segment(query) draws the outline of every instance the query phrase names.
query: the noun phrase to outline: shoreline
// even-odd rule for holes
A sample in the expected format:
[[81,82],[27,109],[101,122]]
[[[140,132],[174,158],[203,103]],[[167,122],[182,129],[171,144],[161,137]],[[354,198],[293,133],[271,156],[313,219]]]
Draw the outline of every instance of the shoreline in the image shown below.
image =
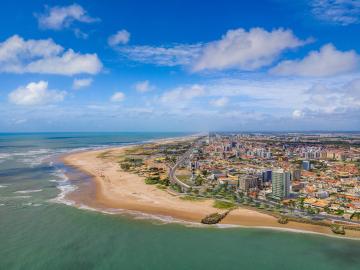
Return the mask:
[[[92,190],[84,192],[78,187],[76,194],[72,193],[66,195],[85,209],[97,211],[106,212],[106,209],[111,209],[108,214],[127,213],[136,216],[140,216],[142,214],[148,218],[160,220],[172,223],[185,223],[196,226],[202,227],[200,220],[207,215],[216,212],[222,212],[222,210],[212,207],[212,199],[197,201],[188,201],[180,199],[179,196],[172,195],[168,192],[160,189],[153,185],[148,185],[144,183],[144,178],[137,175],[122,171],[117,163],[113,161],[96,157],[103,151],[109,151],[115,155],[120,155],[125,150],[140,144],[138,144],[118,147],[112,147],[94,150],[76,152],[64,155],[60,159],[65,165],[70,166],[89,176],[93,185]],[[292,232],[305,233],[310,233],[345,239],[351,239],[360,240],[360,231],[355,231],[347,230],[345,236],[336,235],[327,227],[290,221],[289,223],[283,225],[278,223],[276,217],[256,211],[240,207],[234,210],[215,227],[239,227],[259,229],[269,229]],[[172,138],[150,143],[164,143],[181,139],[177,138]],[[71,176],[67,178],[72,181]]]

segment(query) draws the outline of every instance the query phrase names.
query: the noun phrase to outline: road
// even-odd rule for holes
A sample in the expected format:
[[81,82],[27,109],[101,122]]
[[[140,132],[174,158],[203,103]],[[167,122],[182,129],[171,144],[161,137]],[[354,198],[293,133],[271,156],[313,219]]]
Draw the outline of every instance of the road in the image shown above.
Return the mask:
[[194,142],[188,151],[187,151],[176,161],[175,165],[169,168],[169,179],[171,183],[175,183],[179,185],[180,187],[186,191],[191,188],[191,186],[183,182],[176,177],[176,169],[185,161],[189,159],[194,148],[194,146],[196,146],[202,138],[200,138]]

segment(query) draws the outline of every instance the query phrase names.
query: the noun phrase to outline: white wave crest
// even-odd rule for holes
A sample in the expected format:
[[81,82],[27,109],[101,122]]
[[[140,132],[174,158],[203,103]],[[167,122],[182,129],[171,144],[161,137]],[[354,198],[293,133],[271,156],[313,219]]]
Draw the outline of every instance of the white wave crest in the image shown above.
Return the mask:
[[21,194],[25,194],[32,193],[41,192],[42,190],[43,189],[39,189],[35,190],[24,190],[16,191],[13,193]]
[[76,190],[78,186],[73,185],[69,180],[68,178],[62,170],[59,169],[52,173],[55,177],[59,178],[57,179],[52,179],[48,181],[52,182],[56,182],[57,183],[57,187],[60,191],[60,193],[54,198],[50,200],[50,202],[61,203],[71,206],[75,204],[73,201],[66,198],[66,195]]

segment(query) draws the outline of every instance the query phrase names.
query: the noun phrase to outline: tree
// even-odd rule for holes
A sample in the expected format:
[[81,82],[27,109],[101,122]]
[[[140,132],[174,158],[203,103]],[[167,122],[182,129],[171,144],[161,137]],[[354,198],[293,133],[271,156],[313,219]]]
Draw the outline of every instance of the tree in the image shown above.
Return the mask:
[[201,172],[204,177],[208,176],[209,173],[208,170],[204,169],[205,170],[201,170],[203,171]]
[[194,182],[196,183],[194,184],[198,186],[202,185],[203,181],[203,178],[201,176],[197,175]]
[[359,222],[360,218],[360,212],[355,212],[351,215],[350,219],[352,220],[356,218]]

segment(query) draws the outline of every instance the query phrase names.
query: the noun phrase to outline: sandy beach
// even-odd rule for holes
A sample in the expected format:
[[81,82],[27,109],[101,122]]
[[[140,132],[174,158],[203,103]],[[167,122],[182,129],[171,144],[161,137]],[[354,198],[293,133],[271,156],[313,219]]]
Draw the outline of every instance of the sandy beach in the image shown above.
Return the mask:
[[[105,151],[110,151],[111,155],[118,156],[122,154],[128,147],[113,148],[75,153],[67,155],[62,158],[64,163],[74,167],[92,176],[95,186],[95,191],[93,197],[91,198],[93,206],[99,205],[114,209],[122,209],[142,212],[147,214],[167,216],[185,221],[198,222],[207,215],[212,213],[221,211],[212,206],[213,200],[190,201],[184,200],[168,191],[159,189],[154,185],[148,185],[144,183],[144,179],[137,175],[122,171],[119,165],[115,160],[99,158],[98,155]],[[279,224],[276,218],[270,215],[239,207],[233,211],[220,223],[225,224],[239,225],[253,227],[262,227],[295,230],[307,232],[313,232],[335,236],[328,227],[294,222],[289,222],[287,225]],[[346,230],[346,237],[360,238],[360,231],[354,231]]]

